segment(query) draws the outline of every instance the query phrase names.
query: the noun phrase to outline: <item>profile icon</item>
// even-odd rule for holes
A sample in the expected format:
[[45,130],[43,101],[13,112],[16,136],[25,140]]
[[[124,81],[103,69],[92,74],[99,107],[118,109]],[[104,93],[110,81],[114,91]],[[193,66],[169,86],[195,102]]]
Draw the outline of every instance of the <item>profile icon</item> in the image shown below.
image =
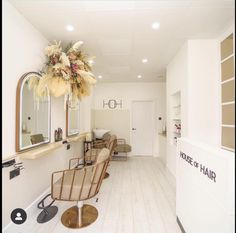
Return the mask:
[[12,222],[14,222],[16,224],[21,224],[25,222],[27,218],[27,216],[26,212],[22,209],[20,208],[16,208],[18,209],[14,209],[11,213],[11,218]]
[[16,213],[16,215],[15,220],[17,221],[21,220],[20,221],[22,220],[21,213],[20,212]]

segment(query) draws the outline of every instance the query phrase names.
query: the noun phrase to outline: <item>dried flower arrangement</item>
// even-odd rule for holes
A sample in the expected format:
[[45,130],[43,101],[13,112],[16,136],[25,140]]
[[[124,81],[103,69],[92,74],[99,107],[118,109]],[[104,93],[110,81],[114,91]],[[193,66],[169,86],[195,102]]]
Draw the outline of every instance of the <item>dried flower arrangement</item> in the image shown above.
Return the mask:
[[77,103],[81,98],[85,96],[89,96],[91,91],[91,85],[95,84],[96,82],[95,76],[91,73],[91,66],[89,61],[94,58],[89,57],[80,50],[80,48],[83,43],[81,40],[73,44],[71,44],[63,51],[61,44],[61,42],[55,41],[49,45],[45,48],[45,52],[47,59],[46,64],[42,71],[42,76],[41,80],[31,79],[28,87],[33,88],[37,96],[43,98],[46,94],[46,87],[52,96],[56,97],[65,96],[65,100],[67,100],[71,103]]

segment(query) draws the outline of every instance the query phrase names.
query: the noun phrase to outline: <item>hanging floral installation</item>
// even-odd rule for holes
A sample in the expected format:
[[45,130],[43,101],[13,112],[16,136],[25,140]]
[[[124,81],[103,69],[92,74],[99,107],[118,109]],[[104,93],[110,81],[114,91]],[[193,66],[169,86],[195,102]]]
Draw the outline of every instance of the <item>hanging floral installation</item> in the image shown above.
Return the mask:
[[52,96],[57,97],[64,96],[65,102],[68,101],[72,105],[76,104],[81,99],[86,96],[89,96],[91,92],[91,86],[96,83],[96,79],[92,72],[90,61],[95,57],[90,57],[80,50],[81,45],[82,46],[83,42],[79,41],[73,44],[68,45],[65,50],[62,49],[61,42],[55,41],[49,45],[45,48],[45,52],[47,59],[46,65],[42,70],[42,79],[30,79],[29,87],[35,91],[36,95],[40,98],[44,98],[47,93],[47,89]]

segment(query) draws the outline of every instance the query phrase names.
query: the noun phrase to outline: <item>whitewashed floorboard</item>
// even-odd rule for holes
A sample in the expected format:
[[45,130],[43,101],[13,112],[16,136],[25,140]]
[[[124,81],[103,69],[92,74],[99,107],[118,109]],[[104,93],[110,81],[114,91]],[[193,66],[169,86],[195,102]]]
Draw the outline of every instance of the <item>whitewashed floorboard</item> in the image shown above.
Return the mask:
[[[39,225],[36,221],[37,216],[28,216],[27,224],[16,226],[5,233],[72,233],[76,232],[83,233],[181,233],[176,221],[175,208],[175,181],[173,177],[163,164],[157,158],[149,157],[132,157],[125,161],[111,161],[108,170],[111,176],[103,181],[99,194],[95,197],[89,200],[85,201],[85,204],[90,204],[96,207],[99,213],[97,220],[89,226],[81,229],[69,229],[63,226],[60,219],[63,212],[67,209],[76,204],[75,202],[55,202],[59,209],[58,213],[54,219],[47,223]],[[97,197],[98,201],[96,202]]]

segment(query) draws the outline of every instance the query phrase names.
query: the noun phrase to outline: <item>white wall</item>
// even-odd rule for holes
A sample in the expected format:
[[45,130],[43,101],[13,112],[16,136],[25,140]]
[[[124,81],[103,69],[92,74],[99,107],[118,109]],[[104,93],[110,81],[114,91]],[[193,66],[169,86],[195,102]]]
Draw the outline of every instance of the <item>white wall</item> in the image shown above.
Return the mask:
[[182,127],[181,132],[183,136],[187,135],[188,129],[187,116],[188,96],[187,98],[188,92],[188,87],[187,89],[188,81],[188,43],[185,43],[179,51],[167,66],[166,90],[167,100],[166,106],[167,112],[167,133],[166,164],[171,173],[175,176],[176,164],[176,146],[172,144],[173,126],[172,113],[173,109],[172,108],[171,99],[172,95],[179,91],[181,92],[181,111]]
[[218,43],[217,39],[213,40],[190,40],[188,43],[188,50],[189,54],[188,59],[189,82],[188,87],[188,95],[189,101],[188,110],[188,135],[189,139],[206,143],[210,145],[219,147],[220,143],[220,111],[221,107],[220,100],[220,86],[219,53],[220,52]]
[[[118,111],[126,111],[125,115],[129,115],[128,117],[123,115],[123,120],[125,117],[126,121],[130,116],[132,101],[137,100],[153,100],[155,104],[155,114],[156,128],[155,126],[156,137],[154,141],[155,147],[154,151],[154,155],[158,156],[158,116],[162,117],[164,122],[166,119],[166,105],[165,101],[166,89],[166,83],[148,83],[142,82],[140,83],[101,83],[96,86],[94,90],[94,111],[97,112],[113,111],[114,113]],[[122,100],[122,109],[106,110],[103,109],[103,100],[108,101],[109,99]],[[122,128],[117,124],[113,124],[113,131],[119,133],[118,137],[126,137],[126,141],[130,141],[129,134],[130,136],[130,130],[131,124],[129,124],[129,128],[127,125],[125,132],[121,132],[120,128]],[[94,127],[96,127],[96,112],[93,117],[95,118]],[[103,120],[106,121],[106,119]]]
[[220,107],[219,74],[220,74],[218,61],[219,57],[219,49],[217,39],[213,39],[211,40],[191,40],[187,41],[170,63],[167,68],[167,100],[168,130],[167,159],[167,165],[171,172],[175,175],[175,166],[176,162],[175,158],[176,150],[176,146],[171,145],[171,130],[173,130],[173,125],[170,116],[172,106],[170,103],[171,96],[177,91],[181,91],[181,122],[182,129],[181,131],[182,137],[187,137],[193,140],[208,143],[215,146],[219,146],[220,140]]
[[[15,123],[16,91],[17,83],[21,76],[26,72],[40,70],[45,60],[43,52],[48,42],[13,6],[4,0],[3,11],[3,64],[3,84],[2,88],[3,94],[3,119],[2,117],[3,125],[2,137],[3,139],[3,152],[2,150],[3,159],[15,154]],[[71,149],[67,150],[63,147],[45,156],[35,160],[22,160],[25,169],[21,171],[21,175],[9,181],[9,172],[14,167],[4,168],[2,173],[3,189],[3,197],[2,201],[3,205],[3,227],[7,225],[10,221],[10,214],[13,209],[18,208],[26,208],[50,186],[51,173],[57,170],[68,168],[68,162],[71,157],[75,157],[81,156],[83,151],[82,142],[71,144]],[[65,136],[66,113],[64,110],[63,97],[58,99],[52,98],[51,103],[51,132],[52,140],[54,140],[54,130],[59,127],[63,128],[64,138]],[[87,97],[81,104],[81,132],[85,132],[90,130],[91,97]]]
[[3,137],[3,157],[6,157],[15,154],[15,109],[16,89],[18,81],[23,74],[30,71],[38,71],[42,66],[45,60],[43,51],[48,42],[40,33],[36,30],[18,13],[14,7],[12,7],[8,1],[3,1],[3,58],[3,67],[2,90],[3,101],[2,102],[3,106],[2,119],[4,123],[2,133]]

